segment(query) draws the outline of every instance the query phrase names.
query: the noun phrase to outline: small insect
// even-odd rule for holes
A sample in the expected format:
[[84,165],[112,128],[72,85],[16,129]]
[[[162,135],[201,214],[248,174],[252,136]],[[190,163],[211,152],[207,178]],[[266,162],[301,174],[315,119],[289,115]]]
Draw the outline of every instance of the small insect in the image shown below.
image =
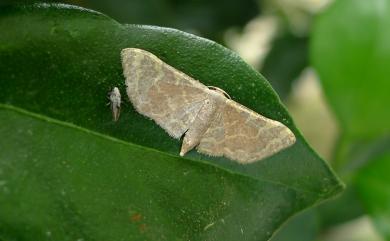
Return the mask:
[[296,139],[292,131],[280,122],[269,119],[232,100],[226,92],[217,87],[208,87],[196,80],[167,64],[151,53],[142,49],[128,48],[121,51],[123,72],[126,79],[127,93],[130,100],[137,111],[143,115],[152,119],[174,138],[179,139],[184,135],[180,155],[184,155],[193,148],[202,153],[212,156],[223,156],[242,164],[252,163],[274,154],[294,144]]
[[112,112],[113,120],[116,121],[119,119],[120,113],[121,99],[121,95],[119,89],[116,87],[114,87],[109,93],[110,107]]

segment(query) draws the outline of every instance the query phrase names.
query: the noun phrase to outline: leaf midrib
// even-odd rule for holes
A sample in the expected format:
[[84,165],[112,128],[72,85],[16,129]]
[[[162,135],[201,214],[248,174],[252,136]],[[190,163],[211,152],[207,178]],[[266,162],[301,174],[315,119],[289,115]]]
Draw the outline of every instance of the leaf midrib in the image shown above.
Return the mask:
[[55,119],[19,108],[15,106],[0,103],[0,109],[6,109],[20,113],[36,119],[60,126],[74,129],[88,134],[94,136],[108,140],[138,149],[144,150],[148,152],[152,151],[153,152],[171,157],[177,159],[184,159],[184,160],[203,164],[204,165],[208,165],[221,170],[227,172],[232,175],[241,176],[258,182],[258,181],[272,184],[287,188],[294,191],[299,192],[308,193],[317,197],[317,200],[320,199],[320,194],[309,190],[302,189],[269,179],[261,178],[255,178],[251,176],[238,173],[232,171],[219,166],[212,163],[196,159],[187,158],[179,157],[170,153],[160,151],[160,150],[148,147],[143,146],[129,142],[97,132],[78,126],[74,124],[62,121]]

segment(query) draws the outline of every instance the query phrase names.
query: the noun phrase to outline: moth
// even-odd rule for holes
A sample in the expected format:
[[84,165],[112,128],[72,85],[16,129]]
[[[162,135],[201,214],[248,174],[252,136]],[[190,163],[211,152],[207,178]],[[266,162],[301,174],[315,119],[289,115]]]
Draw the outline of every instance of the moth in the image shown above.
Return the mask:
[[116,86],[112,89],[113,90],[109,92],[110,108],[112,112],[113,120],[116,121],[119,119],[121,106],[121,95],[119,90]]
[[295,143],[296,139],[291,130],[281,123],[267,118],[234,101],[221,89],[214,87],[208,87],[182,72],[169,65],[150,52],[135,48],[126,48],[121,51],[122,66],[125,78],[127,94],[136,111],[143,115],[152,119],[168,133],[173,138],[179,139],[184,135],[180,152],[181,157],[195,147],[198,152],[212,156],[222,156],[242,164],[252,163],[265,158]]

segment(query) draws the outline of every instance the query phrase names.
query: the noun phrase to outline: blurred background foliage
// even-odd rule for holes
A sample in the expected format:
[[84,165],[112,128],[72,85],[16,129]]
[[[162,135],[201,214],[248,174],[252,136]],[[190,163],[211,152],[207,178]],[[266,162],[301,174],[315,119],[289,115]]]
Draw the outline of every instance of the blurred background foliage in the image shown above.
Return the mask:
[[[337,198],[306,211],[288,221],[274,237],[273,241],[297,240],[346,241],[371,241],[390,240],[390,141],[390,113],[388,105],[390,101],[390,0],[382,0],[203,0],[68,0],[60,2],[77,5],[102,12],[122,23],[146,24],[177,28],[214,40],[232,49],[266,77],[277,92],[293,116],[296,123],[314,149],[328,161],[347,184],[347,190]],[[32,1],[17,1],[23,3]]]
[[[199,35],[219,42],[223,41],[223,34],[226,29],[233,26],[242,26],[260,13],[260,6],[256,0],[246,0],[242,1],[232,0],[197,0],[193,1],[181,0],[89,0],[42,1],[17,0],[17,2],[23,3],[42,2],[60,2],[80,6],[101,12],[113,18],[122,23],[131,23],[147,25],[156,25],[174,28]],[[8,1],[9,3],[16,1]]]

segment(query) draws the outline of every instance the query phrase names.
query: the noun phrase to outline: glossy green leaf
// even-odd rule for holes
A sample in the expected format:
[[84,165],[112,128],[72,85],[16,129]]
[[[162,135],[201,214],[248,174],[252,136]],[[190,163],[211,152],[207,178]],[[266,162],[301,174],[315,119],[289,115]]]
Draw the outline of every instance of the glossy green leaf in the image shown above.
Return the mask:
[[[11,195],[3,197],[0,212],[7,216],[0,218],[0,234],[9,239],[34,240],[56,234],[56,240],[73,240],[77,237],[100,240],[138,240],[142,237],[153,240],[157,237],[163,240],[240,240],[267,240],[278,227],[292,214],[332,196],[342,190],[342,185],[324,161],[310,149],[266,80],[232,52],[213,42],[172,29],[135,25],[122,25],[99,13],[71,6],[42,4],[32,6],[3,8],[0,12],[0,103],[5,103],[1,112],[1,136],[0,148],[5,150],[0,157],[0,168],[9,170],[0,174],[0,180],[4,180]],[[124,104],[119,122],[113,122],[107,103],[107,92],[116,85],[125,93],[119,53],[124,47],[138,47],[152,52],[169,64],[206,84],[221,87],[237,101],[266,116],[283,122],[296,134],[297,144],[269,158],[250,165],[240,165],[224,158],[214,158],[191,152],[184,158],[177,157],[181,142],[171,138],[153,122],[136,113],[128,102]],[[131,218],[138,213],[145,217],[145,226],[134,225]],[[62,198],[62,189],[72,197]],[[129,230],[126,225],[133,225]]]
[[5,106],[1,106],[0,115],[2,137],[0,143],[2,150],[0,154],[1,181],[0,192],[0,235],[9,240],[189,240],[265,240],[279,223],[298,206],[303,204],[298,200],[287,203],[286,200],[296,195],[296,191],[287,186],[240,176],[217,168],[131,144],[64,123]]
[[366,209],[373,218],[375,224],[387,240],[390,240],[390,190],[389,186],[390,182],[390,177],[389,173],[390,169],[390,152],[378,156],[364,169],[360,171],[356,179],[359,189],[359,193]]

